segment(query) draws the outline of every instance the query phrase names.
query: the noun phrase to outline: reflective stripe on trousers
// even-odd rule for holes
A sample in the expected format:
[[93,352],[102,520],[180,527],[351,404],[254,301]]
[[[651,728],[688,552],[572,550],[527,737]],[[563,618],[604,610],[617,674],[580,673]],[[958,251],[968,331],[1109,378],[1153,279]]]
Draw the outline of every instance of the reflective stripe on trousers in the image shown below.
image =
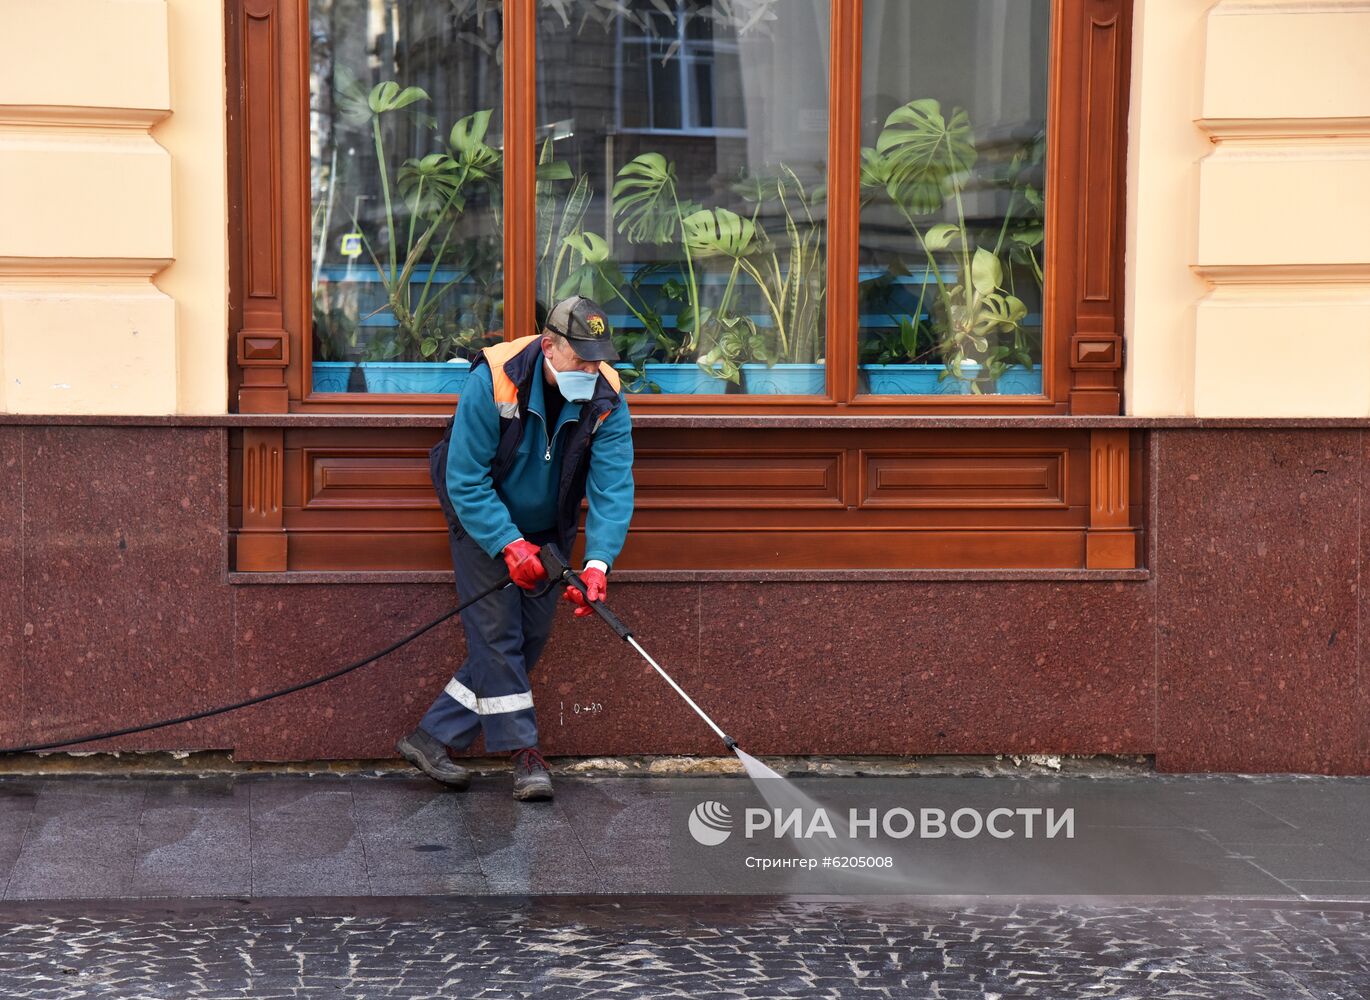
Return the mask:
[[[549,636],[562,587],[554,587],[538,598],[513,585],[489,595],[461,613],[468,654],[457,674],[438,695],[419,726],[450,747],[461,749],[470,746],[483,731],[486,751],[502,751],[537,745],[538,737],[528,673],[537,660]],[[490,558],[468,534],[448,530],[458,595],[468,595],[487,588],[507,573],[503,558]]]

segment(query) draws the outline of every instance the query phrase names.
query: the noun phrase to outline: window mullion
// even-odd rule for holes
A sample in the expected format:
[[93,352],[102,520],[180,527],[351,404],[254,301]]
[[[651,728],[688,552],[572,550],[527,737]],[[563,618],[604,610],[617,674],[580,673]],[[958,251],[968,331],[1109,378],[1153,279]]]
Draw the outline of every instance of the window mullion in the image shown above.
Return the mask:
[[857,390],[857,373],[859,202],[862,0],[850,0],[831,5],[831,37],[829,57],[829,120],[826,337],[830,395],[840,403],[850,402]]
[[504,0],[504,183],[503,196],[505,237],[504,248],[505,340],[510,340],[533,332],[536,270],[536,34],[537,0]]

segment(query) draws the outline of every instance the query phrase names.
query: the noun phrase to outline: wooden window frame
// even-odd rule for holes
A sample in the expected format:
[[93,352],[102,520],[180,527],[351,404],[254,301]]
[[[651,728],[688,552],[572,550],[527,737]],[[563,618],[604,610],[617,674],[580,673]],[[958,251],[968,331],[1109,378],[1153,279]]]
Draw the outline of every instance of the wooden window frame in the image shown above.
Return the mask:
[[[646,414],[887,414],[1109,415],[1121,412],[1124,173],[1131,0],[1053,0],[1049,88],[1042,396],[878,396],[857,393],[859,174],[862,37],[862,0],[831,0],[831,27],[826,339],[828,350],[826,397],[731,394],[712,396],[632,396],[634,411]],[[450,413],[455,395],[315,394],[311,386],[310,214],[308,124],[308,0],[230,0],[230,165],[236,183],[231,202],[231,401],[236,413]],[[534,165],[536,0],[504,0],[505,232],[505,330],[531,330],[535,275]]]
[[[615,570],[766,572],[1001,570],[1135,570],[1141,565],[1144,438],[1119,421],[1060,420],[1121,413],[1125,145],[1132,0],[1053,0],[1048,113],[1048,198],[1043,396],[859,396],[856,367],[860,79],[862,0],[832,0],[827,331],[830,347],[826,397],[633,395],[640,500],[627,547]],[[230,565],[240,573],[386,571],[442,573],[448,561],[445,526],[427,478],[425,451],[454,407],[455,395],[311,394],[308,0],[227,0],[230,240],[230,409],[241,416],[230,443]],[[505,220],[506,330],[526,330],[533,324],[535,219],[519,207],[533,204],[536,0],[505,0]]]

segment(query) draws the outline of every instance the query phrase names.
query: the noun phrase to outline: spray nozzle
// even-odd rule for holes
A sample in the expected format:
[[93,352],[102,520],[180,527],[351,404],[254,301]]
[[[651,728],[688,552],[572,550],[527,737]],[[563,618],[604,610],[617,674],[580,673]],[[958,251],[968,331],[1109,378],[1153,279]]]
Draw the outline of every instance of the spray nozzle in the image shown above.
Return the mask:
[[730,737],[725,736],[724,741],[725,745],[729,750],[734,752],[738,750],[738,745],[736,740]]

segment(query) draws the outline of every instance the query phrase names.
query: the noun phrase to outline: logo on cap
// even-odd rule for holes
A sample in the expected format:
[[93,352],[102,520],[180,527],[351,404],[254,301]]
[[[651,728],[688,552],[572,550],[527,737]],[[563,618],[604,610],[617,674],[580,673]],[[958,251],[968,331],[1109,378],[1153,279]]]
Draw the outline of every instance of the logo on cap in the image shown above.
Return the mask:
[[592,333],[597,336],[602,335],[605,331],[605,322],[603,317],[598,315],[591,315],[588,320],[588,326]]

